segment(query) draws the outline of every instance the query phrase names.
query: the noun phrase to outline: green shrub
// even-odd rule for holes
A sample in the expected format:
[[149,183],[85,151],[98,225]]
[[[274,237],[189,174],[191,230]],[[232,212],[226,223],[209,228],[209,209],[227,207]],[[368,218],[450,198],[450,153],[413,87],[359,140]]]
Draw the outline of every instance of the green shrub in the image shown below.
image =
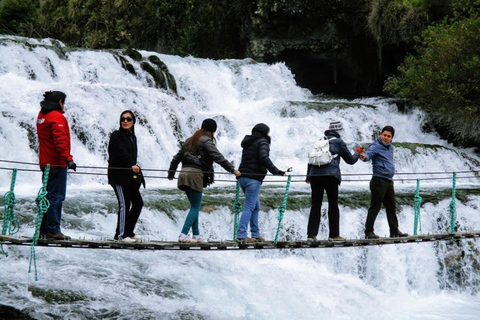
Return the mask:
[[480,27],[480,18],[474,17],[452,21],[446,20],[440,24],[428,27],[419,39],[416,48],[417,53],[408,56],[399,68],[400,76],[388,78],[385,87],[386,91],[407,99],[424,108],[432,114],[434,123],[450,131],[452,140],[459,142],[479,141],[480,95],[480,51],[478,31]]

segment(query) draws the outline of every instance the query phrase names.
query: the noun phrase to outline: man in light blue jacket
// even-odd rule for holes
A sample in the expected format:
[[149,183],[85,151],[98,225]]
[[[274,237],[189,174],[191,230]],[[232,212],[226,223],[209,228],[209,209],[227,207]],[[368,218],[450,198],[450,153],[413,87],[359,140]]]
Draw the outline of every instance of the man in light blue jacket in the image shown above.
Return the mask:
[[396,211],[395,195],[393,177],[395,172],[394,159],[394,147],[392,142],[395,131],[392,126],[385,126],[382,130],[379,138],[371,144],[367,151],[359,156],[362,161],[372,161],[373,172],[373,176],[370,182],[371,200],[365,225],[365,239],[375,239],[380,238],[374,232],[374,223],[383,203],[386,210],[387,218],[390,229],[390,237],[405,237],[409,234],[402,233],[399,229]]

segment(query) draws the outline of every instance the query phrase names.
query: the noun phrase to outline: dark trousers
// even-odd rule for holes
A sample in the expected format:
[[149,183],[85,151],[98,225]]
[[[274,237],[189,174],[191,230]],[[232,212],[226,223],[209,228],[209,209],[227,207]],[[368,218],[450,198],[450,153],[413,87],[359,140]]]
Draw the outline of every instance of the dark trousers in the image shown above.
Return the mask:
[[317,236],[319,230],[319,226],[321,218],[321,209],[324,192],[325,190],[327,194],[328,204],[329,236],[331,238],[339,236],[339,224],[340,216],[339,218],[338,197],[339,181],[337,178],[329,176],[315,176],[310,178],[310,184],[312,192],[311,199],[311,207],[308,224],[308,229],[307,231],[308,237]]
[[[67,169],[65,168],[59,168],[57,169],[50,169],[47,184],[47,193],[46,197],[49,201],[49,207],[47,211],[44,215],[41,223],[40,232],[43,234],[55,235],[61,233],[61,219],[63,203],[66,197]],[[43,173],[42,175],[42,181],[43,179]]]
[[386,210],[387,218],[390,229],[390,234],[398,232],[398,221],[396,213],[396,209],[394,185],[393,181],[386,179],[377,177],[373,177],[370,182],[371,197],[371,201],[365,225],[365,233],[374,232],[374,223],[383,203]]
[[130,184],[120,185],[117,184],[112,186],[115,192],[119,204],[117,224],[114,239],[119,240],[128,237],[132,237],[135,235],[134,230],[135,227],[143,206],[143,200],[139,191],[140,185],[134,185]]

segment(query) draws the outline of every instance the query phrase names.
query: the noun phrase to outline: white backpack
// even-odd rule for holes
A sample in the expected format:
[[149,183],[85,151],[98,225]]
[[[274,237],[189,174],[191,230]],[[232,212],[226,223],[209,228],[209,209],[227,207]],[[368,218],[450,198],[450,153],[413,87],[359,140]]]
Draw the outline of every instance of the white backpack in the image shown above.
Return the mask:
[[313,150],[308,154],[309,164],[319,166],[329,164],[333,158],[334,158],[338,155],[332,155],[329,149],[329,141],[336,139],[335,137],[328,139],[325,135],[323,138],[315,142]]

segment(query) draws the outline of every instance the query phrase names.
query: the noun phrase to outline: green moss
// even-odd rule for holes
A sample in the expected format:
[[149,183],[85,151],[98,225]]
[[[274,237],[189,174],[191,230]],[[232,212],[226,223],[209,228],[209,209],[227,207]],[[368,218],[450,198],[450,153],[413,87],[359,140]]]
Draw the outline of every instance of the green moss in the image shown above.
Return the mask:
[[41,299],[48,303],[58,303],[62,304],[65,303],[69,303],[86,300],[86,296],[82,293],[72,291],[53,289],[46,289],[34,286],[29,286],[28,289],[31,293],[34,298]]
[[340,102],[324,101],[326,102],[320,101],[311,102],[299,101],[290,101],[290,106],[302,106],[307,109],[316,111],[323,112],[329,111],[335,108],[342,109],[347,109],[365,107],[375,109],[376,107],[372,105],[360,104],[356,103]]
[[124,54],[127,55],[134,60],[139,61],[140,61],[144,58],[143,57],[140,52],[137,51],[131,48],[130,48],[123,51]]

